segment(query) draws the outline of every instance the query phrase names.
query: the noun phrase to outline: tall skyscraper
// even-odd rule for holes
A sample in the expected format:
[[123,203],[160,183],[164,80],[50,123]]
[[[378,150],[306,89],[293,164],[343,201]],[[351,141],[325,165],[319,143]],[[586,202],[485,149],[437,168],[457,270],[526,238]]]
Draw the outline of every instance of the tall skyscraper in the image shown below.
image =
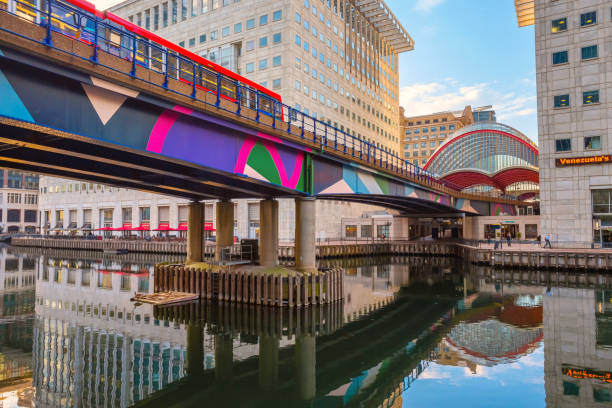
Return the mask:
[[548,235],[561,246],[589,246],[593,243],[612,247],[612,154],[612,112],[609,97],[612,93],[612,50],[608,42],[612,34],[612,4],[606,0],[515,0],[519,26],[535,25],[536,70],[537,77],[542,236]]

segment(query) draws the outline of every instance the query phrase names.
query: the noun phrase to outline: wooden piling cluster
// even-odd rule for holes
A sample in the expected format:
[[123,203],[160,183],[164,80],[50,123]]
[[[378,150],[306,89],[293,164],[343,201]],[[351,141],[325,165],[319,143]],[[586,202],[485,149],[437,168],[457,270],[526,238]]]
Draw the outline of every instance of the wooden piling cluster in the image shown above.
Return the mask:
[[153,312],[155,319],[183,324],[201,324],[207,328],[208,333],[239,333],[243,335],[251,335],[255,337],[265,335],[281,338],[287,336],[290,340],[293,335],[299,336],[303,334],[320,335],[330,335],[344,325],[343,310],[343,302],[336,302],[318,305],[308,308],[293,309],[285,308],[281,309],[270,307],[239,303],[217,304],[204,301],[179,305],[155,306]]
[[321,271],[317,274],[309,275],[293,275],[285,276],[265,274],[254,272],[224,270],[218,271],[178,265],[155,265],[154,283],[154,292],[173,291],[194,293],[207,300],[281,307],[305,307],[333,302],[343,299],[343,270],[338,268]]

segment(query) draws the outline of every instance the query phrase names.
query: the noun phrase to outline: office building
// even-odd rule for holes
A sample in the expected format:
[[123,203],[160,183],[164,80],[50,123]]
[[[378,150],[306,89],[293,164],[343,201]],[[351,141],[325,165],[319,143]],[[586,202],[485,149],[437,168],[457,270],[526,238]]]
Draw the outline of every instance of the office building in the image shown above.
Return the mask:
[[608,43],[612,33],[612,4],[605,0],[515,0],[518,26],[535,25],[536,72],[537,80],[542,236],[549,235],[554,245],[570,247],[589,247],[593,244],[607,247],[612,246],[612,186],[611,127],[612,113],[608,96],[612,95],[612,49]]
[[490,106],[481,107],[474,109],[467,105],[462,111],[448,111],[416,116],[407,117],[404,108],[400,108],[400,132],[403,155],[404,158],[421,167],[426,164],[429,157],[433,154],[437,147],[442,145],[445,139],[450,136],[457,130],[476,122],[485,121],[495,121],[495,113]]
[[0,233],[35,233],[38,222],[38,199],[39,175],[4,169],[0,169]]

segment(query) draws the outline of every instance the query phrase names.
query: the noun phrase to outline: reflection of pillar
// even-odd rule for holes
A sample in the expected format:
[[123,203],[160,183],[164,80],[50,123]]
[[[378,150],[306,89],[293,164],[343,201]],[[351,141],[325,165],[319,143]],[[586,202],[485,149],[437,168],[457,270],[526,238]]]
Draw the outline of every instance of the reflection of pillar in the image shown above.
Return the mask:
[[215,373],[217,380],[224,381],[228,381],[232,378],[233,358],[233,343],[231,334],[216,334],[214,340],[215,338]]
[[204,212],[204,203],[192,202],[189,205],[188,221],[187,242],[187,255],[186,262],[187,264],[197,262],[201,262],[203,259],[203,234]]
[[230,200],[218,202],[216,208],[216,257],[218,262],[223,259],[221,254],[222,248],[231,246],[233,243],[234,219],[234,205]]
[[278,377],[279,342],[279,339],[273,336],[262,335],[259,340],[259,382],[261,387],[265,390],[273,389],[277,383]]
[[296,208],[295,209],[295,265],[297,270],[302,272],[311,273],[316,272],[316,255],[315,251],[316,233],[316,215],[315,204],[316,202],[314,198],[297,198],[295,201]]
[[314,336],[306,334],[296,338],[295,349],[296,374],[298,393],[301,400],[309,400],[314,398],[316,394],[316,341]]
[[277,266],[278,262],[278,212],[279,204],[277,200],[270,199],[260,201],[260,225],[259,250],[260,264],[265,267],[269,268]]
[[197,323],[190,323],[187,327],[187,372],[189,376],[197,375],[203,373],[204,346],[203,337],[203,329],[201,325]]

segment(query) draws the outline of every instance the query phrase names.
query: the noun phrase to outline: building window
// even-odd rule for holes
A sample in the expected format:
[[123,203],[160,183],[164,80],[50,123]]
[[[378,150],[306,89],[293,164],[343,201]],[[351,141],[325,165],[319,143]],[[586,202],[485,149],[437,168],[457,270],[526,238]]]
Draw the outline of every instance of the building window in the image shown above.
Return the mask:
[[281,64],[281,57],[280,55],[278,56],[273,57],[273,66],[280,66]]
[[589,91],[583,92],[583,104],[586,105],[595,104],[599,103],[599,93],[598,89],[593,91]]
[[189,45],[190,47],[194,47],[195,45],[195,38],[191,38],[190,40],[189,38]]
[[222,28],[222,37],[225,37],[229,35],[230,31],[230,30],[229,26],[227,26]]
[[252,51],[254,48],[254,41],[252,40],[246,42],[246,51]]
[[537,238],[538,234],[538,225],[536,224],[526,224],[525,227],[525,238],[528,239],[533,239]]
[[17,193],[8,193],[7,200],[8,203],[11,204],[20,204],[21,202],[21,194]]
[[585,150],[596,150],[601,149],[601,137],[599,136],[590,136],[584,138],[584,146]]
[[246,26],[247,30],[252,29],[255,27],[255,20],[253,19],[249,19],[248,21],[247,19]]
[[278,10],[273,12],[273,21],[280,21],[282,18],[282,10]]
[[210,33],[210,40],[212,41],[217,39],[218,35],[218,31],[216,30],[215,30]]
[[201,43],[205,43],[206,41],[206,34],[201,34],[199,37],[199,42]]
[[8,173],[8,182],[7,187],[10,188],[21,189],[22,187],[22,173],[20,172],[9,170]]
[[281,87],[281,80],[279,77],[278,79],[274,79],[272,85],[273,85],[273,89],[280,89]]
[[608,402],[612,401],[611,395],[609,390],[602,388],[593,388],[593,399],[597,402]]
[[[9,209],[7,212],[7,222],[20,222],[21,214],[20,210],[16,209]],[[62,221],[61,219],[62,225],[61,225],[63,228],[63,215],[62,217]],[[58,222],[60,222],[59,220],[58,218]],[[62,213],[63,214],[63,210]]]
[[578,384],[572,382],[564,381],[563,384],[563,394],[565,395],[578,396],[579,394],[579,388]]
[[552,54],[553,56],[553,65],[557,65],[567,63],[568,61],[568,51],[559,51],[561,52],[556,52]]
[[355,225],[346,225],[345,228],[345,237],[350,238],[356,238],[357,236],[357,226]]
[[37,221],[37,211],[35,210],[24,210],[24,222],[32,223],[36,223]]
[[259,61],[259,69],[261,70],[267,68],[267,59],[263,59]]
[[262,47],[266,47],[267,45],[267,37],[261,37],[259,40],[259,45],[260,49]]
[[552,32],[554,33],[567,30],[567,18],[560,18],[562,19],[557,19],[552,21]]
[[559,139],[555,140],[555,148],[556,152],[564,152],[571,151],[571,139],[567,138],[568,139]]
[[554,107],[557,108],[568,107],[570,102],[569,94],[563,94],[565,95],[560,95],[554,96]]
[[268,23],[268,16],[267,14],[265,15],[260,16],[259,20],[259,24],[260,26],[265,25]]
[[299,46],[301,46],[301,38],[300,36],[296,34],[295,41],[295,43]]
[[583,13],[580,17],[580,21],[581,27],[592,25],[596,24],[597,20],[597,15],[596,11],[592,11],[592,12]]
[[282,39],[282,37],[281,33],[277,33],[273,34],[273,43],[276,44],[280,43]]
[[364,238],[371,238],[372,236],[372,225],[361,225],[360,230],[361,228],[361,237]]
[[242,30],[242,23],[238,23],[234,24],[234,33],[240,33]]
[[246,64],[246,70],[245,68],[246,73],[252,73],[254,70],[254,63],[252,62]]
[[598,56],[598,49],[597,45],[594,45],[590,46],[581,48],[581,54],[582,60],[586,60],[599,57]]

